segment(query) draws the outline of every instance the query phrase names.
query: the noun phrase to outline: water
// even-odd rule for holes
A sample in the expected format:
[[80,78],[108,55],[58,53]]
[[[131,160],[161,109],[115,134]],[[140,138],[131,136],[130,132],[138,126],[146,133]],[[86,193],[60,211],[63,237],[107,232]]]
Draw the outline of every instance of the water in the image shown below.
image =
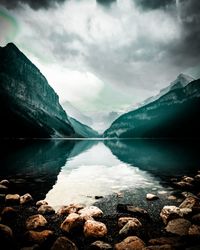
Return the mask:
[[0,174],[1,178],[7,178],[16,183],[15,192],[23,193],[29,191],[35,199],[45,199],[56,209],[63,205],[74,203],[81,203],[87,205],[95,203],[95,196],[101,196],[105,197],[109,195],[122,193],[134,195],[137,197],[143,196],[148,192],[166,193],[170,194],[171,190],[169,183],[170,177],[194,174],[200,165],[199,150],[200,146],[198,141],[181,141],[127,140],[110,140],[102,141],[88,140],[76,141],[62,140],[42,141],[37,140],[33,141],[20,141],[6,142],[2,143],[2,147],[0,159]]

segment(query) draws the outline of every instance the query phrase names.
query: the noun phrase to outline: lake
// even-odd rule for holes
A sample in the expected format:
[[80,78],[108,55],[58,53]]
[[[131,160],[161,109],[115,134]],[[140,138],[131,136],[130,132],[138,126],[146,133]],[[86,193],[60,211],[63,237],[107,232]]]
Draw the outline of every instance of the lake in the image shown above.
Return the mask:
[[96,202],[95,196],[106,197],[113,196],[121,197],[122,201],[142,200],[147,192],[152,192],[162,195],[170,195],[173,191],[170,180],[171,178],[186,175],[195,174],[200,165],[200,160],[199,153],[200,145],[199,141],[194,141],[148,140],[44,140],[15,140],[1,142],[0,169],[0,175],[1,179],[8,179],[15,183],[15,187],[12,191],[21,193],[30,192],[35,200],[45,199],[56,209],[63,205],[74,203],[81,203],[87,205],[92,204]]

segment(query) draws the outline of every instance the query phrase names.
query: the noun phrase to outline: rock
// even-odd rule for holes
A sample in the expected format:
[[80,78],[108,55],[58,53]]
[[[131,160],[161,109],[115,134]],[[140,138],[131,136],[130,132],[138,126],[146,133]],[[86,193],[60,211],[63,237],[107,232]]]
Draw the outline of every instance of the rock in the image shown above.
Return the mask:
[[34,244],[33,246],[25,247],[24,247],[19,250],[39,250],[40,249],[38,244]]
[[196,198],[197,199],[199,198],[195,195],[193,193],[184,191],[184,192],[181,193],[183,197],[184,196],[186,198],[191,196],[192,197]]
[[166,198],[169,200],[176,200],[178,198],[176,196],[172,195],[171,195]]
[[95,199],[102,199],[104,197],[102,196],[95,196]]
[[130,213],[134,215],[149,217],[149,215],[147,211],[141,208],[130,205],[120,204],[117,205],[117,210],[120,212]]
[[192,222],[196,223],[194,224],[199,224],[200,226],[200,213],[197,214],[192,217]]
[[8,187],[10,183],[9,181],[5,179],[6,180],[1,180],[0,183],[0,185],[4,185],[4,186]]
[[90,246],[90,249],[99,250],[111,250],[112,248],[113,247],[109,244],[102,241],[97,241],[93,242]]
[[193,187],[194,186],[190,183],[183,181],[179,181],[181,182],[176,182],[174,183],[177,187],[182,188],[186,188],[187,189],[188,188],[189,189]]
[[1,215],[3,220],[10,220],[16,218],[17,214],[17,210],[11,207],[5,207],[2,211]]
[[149,245],[168,245],[177,246],[177,245],[179,246],[181,242],[181,237],[159,237],[161,238],[157,238],[149,240]]
[[200,226],[196,225],[191,225],[191,227],[189,229],[188,234],[191,236],[200,236]]
[[120,235],[126,235],[136,230],[137,230],[142,227],[142,225],[138,219],[134,218],[133,220],[129,220],[123,227],[119,232]]
[[139,220],[133,217],[122,217],[118,219],[118,225],[120,229],[126,224],[127,224],[127,222],[131,220],[136,220],[134,219]]
[[87,220],[84,225],[84,235],[87,237],[96,237],[96,238],[100,237],[104,237],[107,233],[107,228],[105,224],[97,221],[91,220]]
[[169,221],[169,222],[166,227],[167,228],[165,228],[167,232],[168,232],[182,236],[187,235],[190,227],[191,226],[191,222],[185,219],[179,218],[180,219],[176,219]]
[[189,208],[181,208],[174,206],[164,206],[162,210],[161,211],[160,215],[165,225],[166,224],[170,221],[170,220],[178,218],[183,217],[188,214],[192,212],[193,211]]
[[51,248],[51,250],[78,250],[78,249],[74,243],[66,237],[61,236],[63,237],[58,237],[57,240],[56,240]]
[[164,245],[159,246],[161,245],[159,245],[149,246],[142,249],[143,250],[173,250],[175,249],[171,247],[173,246],[166,244]]
[[57,212],[57,214],[62,215],[67,215],[71,213],[77,213],[79,210],[84,208],[84,206],[79,204],[71,204],[68,206],[64,206],[60,208]]
[[200,180],[200,174],[199,174],[194,177],[195,181],[199,182]]
[[78,211],[79,214],[83,217],[95,217],[93,218],[101,217],[103,214],[102,210],[95,206],[89,206],[91,207],[86,207]]
[[47,224],[47,220],[40,214],[36,214],[38,215],[33,215],[29,217],[26,221],[26,227],[28,230],[35,229],[42,227],[43,227]]
[[34,243],[41,244],[50,239],[51,237],[52,239],[53,233],[54,235],[53,231],[49,230],[44,230],[39,232],[31,230],[25,233],[25,237],[29,242]]
[[20,197],[20,203],[21,205],[29,203],[32,201],[33,201],[33,200],[32,196],[28,193],[24,194],[24,195]]
[[55,211],[51,206],[47,205],[41,205],[38,209],[38,213],[40,213],[44,215],[45,214],[54,214],[55,212]]
[[188,196],[180,205],[179,207],[182,208],[188,208],[193,209],[195,207],[199,207],[199,200],[196,198],[192,196]]
[[8,189],[8,187],[4,185],[0,184],[0,192],[2,193],[6,193]]
[[0,241],[8,241],[12,240],[13,236],[13,233],[11,228],[5,225],[1,224],[0,225]]
[[5,198],[5,202],[11,204],[19,204],[20,200],[20,196],[17,194],[7,194]]
[[61,225],[61,227],[60,227],[63,232],[67,232],[68,233],[72,231],[72,230],[76,230],[81,228],[82,227],[84,223],[84,219],[79,215],[75,213],[72,213],[67,216],[67,217]]
[[130,236],[128,237],[121,242],[116,244],[115,246],[115,250],[142,250],[145,246],[144,242],[139,238],[136,236]]
[[39,207],[43,205],[48,205],[48,202],[44,200],[40,200],[36,202],[36,206]]
[[194,178],[186,176],[185,175],[182,179],[182,181],[192,184],[190,183],[194,182]]
[[156,195],[149,193],[146,195],[146,199],[150,201],[159,199],[160,198]]

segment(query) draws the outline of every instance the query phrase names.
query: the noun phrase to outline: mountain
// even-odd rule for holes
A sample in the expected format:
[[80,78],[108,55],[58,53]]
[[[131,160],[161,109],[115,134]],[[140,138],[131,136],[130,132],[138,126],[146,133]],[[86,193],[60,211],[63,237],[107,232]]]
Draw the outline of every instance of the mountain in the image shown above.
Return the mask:
[[188,83],[189,84],[182,88],[177,88],[170,91],[161,97],[157,100],[146,105],[136,110],[126,113],[113,122],[110,128],[104,132],[104,137],[136,138],[153,138],[186,137],[200,137],[200,122],[199,118],[200,102],[200,79]]
[[[0,47],[0,105],[1,127],[0,138],[17,138],[22,137],[29,138],[36,137],[40,138],[42,137],[46,138],[57,137],[84,137],[81,132],[85,129],[83,123],[77,127],[72,125],[66,113],[60,105],[58,96],[48,83],[46,79],[39,70],[13,43],[9,43],[4,47]],[[88,133],[88,137],[93,137],[93,134]]]
[[146,105],[158,99],[162,96],[171,91],[176,89],[185,87],[186,85],[195,80],[195,79],[188,75],[182,73],[180,74],[179,74],[177,78],[166,87],[160,90],[160,92],[156,95],[148,98],[144,100],[144,101],[140,103],[136,106],[131,106],[127,109],[127,113],[128,112],[132,110]]
[[88,126],[92,126],[92,118],[91,118],[88,116],[87,116],[81,112],[78,108],[74,107],[69,101],[66,101],[62,103],[61,104],[63,108],[69,116],[74,118],[82,123],[86,124]]

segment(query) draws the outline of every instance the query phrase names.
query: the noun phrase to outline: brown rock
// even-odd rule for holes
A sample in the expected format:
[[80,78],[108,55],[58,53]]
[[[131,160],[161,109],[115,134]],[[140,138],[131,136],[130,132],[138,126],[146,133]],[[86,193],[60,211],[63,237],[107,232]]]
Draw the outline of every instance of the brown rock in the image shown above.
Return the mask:
[[27,230],[36,229],[40,227],[43,227],[47,224],[47,220],[40,214],[36,214],[38,215],[33,215],[29,217],[26,221],[26,228],[29,229]]
[[64,206],[60,208],[57,212],[57,214],[62,215],[67,215],[71,213],[77,213],[79,210],[84,208],[84,207],[83,205],[75,204],[71,204],[68,206]]
[[75,230],[81,228],[83,226],[84,222],[83,218],[79,215],[75,213],[72,213],[67,216],[67,217],[61,225],[61,230],[68,233],[72,231],[73,230]]
[[179,207],[182,208],[187,208],[194,209],[192,208],[197,207],[199,206],[199,202],[198,199],[192,196],[188,196],[180,205]]
[[200,226],[196,225],[192,225],[189,229],[189,233],[188,231],[189,235],[194,236],[200,236]]
[[[11,228],[5,225],[1,224],[0,225],[0,241],[1,247],[3,246],[4,248],[4,243],[11,243],[12,245],[13,237],[13,233]],[[6,249],[5,247],[4,249]],[[8,248],[9,250],[9,247]]]
[[2,211],[1,215],[3,220],[7,220],[14,219],[17,215],[17,210],[11,207],[5,207]]
[[84,217],[86,216],[87,217],[95,217],[93,218],[101,217],[103,214],[102,210],[95,206],[89,206],[91,207],[86,207],[78,211],[79,214]]
[[0,183],[0,185],[4,185],[4,186],[8,187],[10,183],[8,180],[1,180]]
[[40,200],[36,202],[36,206],[39,207],[43,205],[48,205],[48,202],[44,200]]
[[51,206],[47,205],[41,205],[38,209],[38,213],[40,213],[44,215],[45,214],[54,214],[55,212],[55,211]]
[[87,220],[84,225],[84,235],[87,237],[96,237],[96,238],[100,237],[104,237],[107,233],[107,228],[105,224],[103,223],[92,220]]
[[139,238],[135,236],[130,236],[128,237],[121,242],[116,244],[115,246],[115,250],[142,250],[145,246],[144,242]]
[[118,225],[120,229],[125,225],[128,221],[136,219],[137,218],[131,217],[122,217],[118,219]]
[[32,201],[33,201],[33,200],[32,196],[28,193],[24,194],[24,195],[20,197],[20,203],[21,205],[26,204]]
[[30,242],[34,243],[41,244],[50,239],[53,235],[54,234],[53,231],[49,230],[46,230],[39,232],[31,230],[25,233],[25,238]]
[[17,194],[7,194],[5,198],[6,203],[13,204],[19,204],[20,200],[20,196]]
[[66,237],[58,237],[60,238],[56,238],[58,239],[56,240],[51,248],[51,250],[78,250],[78,249],[74,243]]
[[168,222],[170,223],[168,223],[166,228],[165,228],[167,232],[168,232],[182,236],[187,235],[190,227],[191,226],[191,222],[185,219],[179,218],[180,219],[175,219]]
[[111,250],[112,248],[113,247],[109,244],[102,241],[97,241],[93,242],[90,246],[90,249],[99,250]]
[[150,201],[159,199],[159,197],[158,196],[154,194],[149,193],[146,195],[146,199]]
[[136,230],[137,230],[142,227],[142,225],[140,221],[138,219],[134,218],[133,220],[129,220],[119,232],[120,235],[126,235]]

